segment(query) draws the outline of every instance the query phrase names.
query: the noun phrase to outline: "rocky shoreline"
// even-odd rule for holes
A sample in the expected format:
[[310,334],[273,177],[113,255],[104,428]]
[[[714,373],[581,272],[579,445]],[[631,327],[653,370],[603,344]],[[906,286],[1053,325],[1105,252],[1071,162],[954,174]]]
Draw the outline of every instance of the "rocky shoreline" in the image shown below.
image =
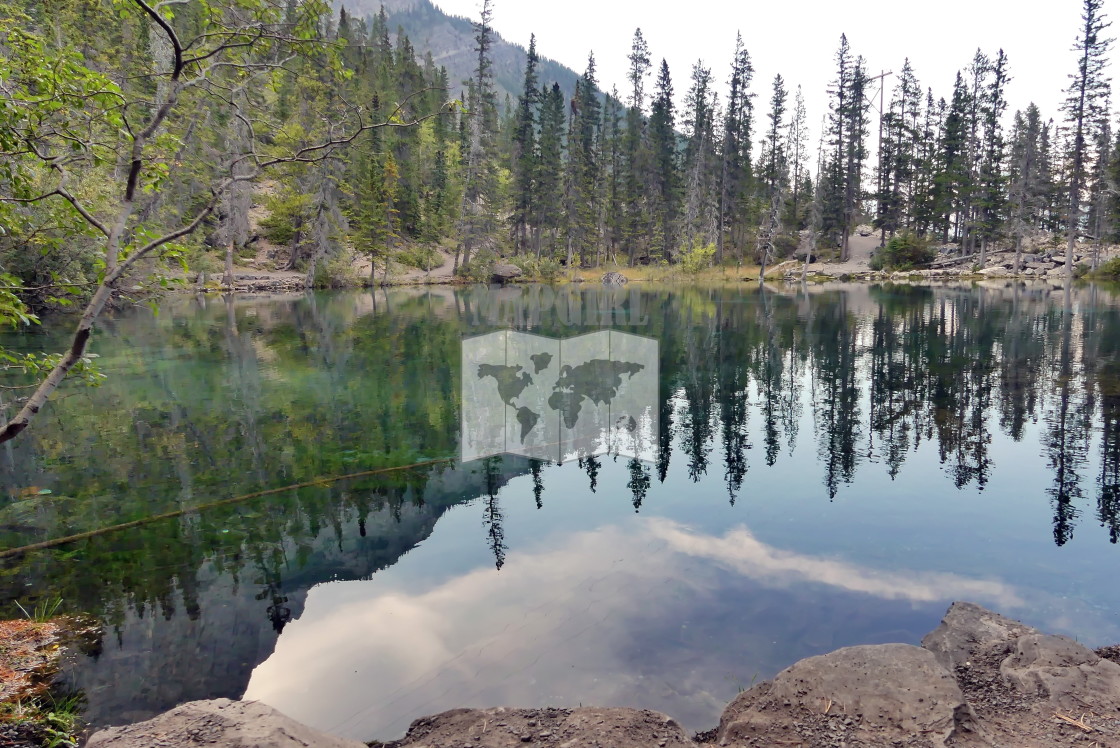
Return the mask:
[[[971,603],[953,603],[940,625],[923,638],[921,645],[889,644],[850,647],[800,661],[770,679],[743,692],[727,706],[716,728],[690,737],[671,717],[652,711],[625,708],[459,709],[416,720],[402,740],[376,745],[385,748],[511,748],[524,745],[615,748],[703,746],[834,748],[987,748],[1043,746],[1120,747],[1120,646],[1092,651],[1068,637],[1047,634]],[[149,748],[153,746],[289,747],[362,748],[362,743],[317,732],[260,703],[219,700],[188,703],[146,722],[103,730],[91,737],[88,748]]]

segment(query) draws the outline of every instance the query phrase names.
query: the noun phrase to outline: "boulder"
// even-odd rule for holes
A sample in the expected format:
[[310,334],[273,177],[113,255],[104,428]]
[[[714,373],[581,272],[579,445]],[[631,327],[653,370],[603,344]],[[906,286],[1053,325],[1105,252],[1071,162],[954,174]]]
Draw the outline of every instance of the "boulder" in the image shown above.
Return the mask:
[[1060,636],[1031,633],[1015,639],[1013,652],[1001,662],[1000,671],[1008,683],[1020,692],[1044,697],[1057,710],[1075,711],[1090,703],[1095,710],[1120,716],[1120,665],[1103,658],[1072,639]]
[[1034,631],[1030,627],[969,602],[955,602],[950,607],[940,624],[923,638],[921,644],[923,648],[931,652],[942,667],[951,672],[959,666],[968,663],[977,647],[996,641],[1005,642]]
[[210,745],[225,748],[366,748],[363,743],[329,735],[300,724],[261,702],[218,700],[188,702],[150,720],[132,725],[108,728],[95,733],[87,743],[87,748],[151,748],[155,746],[179,746]]
[[556,746],[609,746],[613,748],[673,748],[696,745],[673,719],[658,712],[624,708],[588,708],[573,709],[514,709],[506,708],[453,710],[414,721],[404,739],[390,744],[385,748],[439,748],[470,745],[474,748],[513,748],[525,745],[546,744]]
[[829,734],[852,745],[888,746],[920,733],[934,746],[944,746],[973,721],[960,687],[929,650],[903,644],[845,647],[829,654],[808,658],[779,673],[772,682],[760,684],[739,695],[725,710],[718,729],[718,743],[725,745],[773,745],[793,728],[811,745],[823,744],[821,737]]
[[498,263],[491,270],[492,281],[496,283],[504,283],[519,277],[522,275],[521,269],[514,265],[506,263]]
[[1120,746],[1120,665],[1066,637],[1049,635],[973,604],[954,602],[940,625],[923,639],[922,646],[932,652],[940,664],[953,672],[980,725],[979,732],[989,737],[994,745],[1080,745],[1083,737],[1102,746]]
[[624,285],[629,281],[626,277],[620,273],[616,272],[607,272],[602,276],[601,281],[603,285],[610,286],[619,286]]

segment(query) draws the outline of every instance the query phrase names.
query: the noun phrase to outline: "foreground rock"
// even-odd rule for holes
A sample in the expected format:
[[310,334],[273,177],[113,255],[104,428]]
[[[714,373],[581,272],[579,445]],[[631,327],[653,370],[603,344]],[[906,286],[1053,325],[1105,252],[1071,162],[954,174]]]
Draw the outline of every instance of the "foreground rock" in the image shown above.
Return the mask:
[[675,721],[659,712],[621,708],[537,709],[497,709],[458,709],[415,721],[402,741],[386,744],[386,748],[465,748],[470,745],[479,748],[512,748],[530,744],[576,747],[607,746],[614,748],[670,748],[696,745]]
[[725,710],[716,737],[721,745],[775,745],[787,738],[796,738],[808,745],[896,745],[919,735],[930,746],[958,745],[975,731],[971,711],[959,686],[929,650],[902,644],[848,647],[829,654],[802,660],[779,674],[773,681],[756,685],[736,698]]
[[[404,738],[384,748],[511,748],[528,744],[566,748],[623,748],[719,745],[736,747],[867,748],[1034,748],[1071,746],[1120,748],[1120,649],[1111,647],[1093,652],[1068,637],[1051,636],[970,603],[954,603],[937,629],[926,636],[921,647],[899,644],[850,647],[801,661],[738,696],[723,712],[718,729],[689,738],[672,718],[656,712],[622,708],[541,709],[458,709],[415,721]],[[337,748],[361,746],[305,728],[263,705],[223,701],[189,703],[146,723],[97,733],[88,745],[94,748],[212,745],[232,748],[306,746]]]
[[328,735],[301,724],[259,702],[238,702],[219,698],[218,700],[189,702],[152,719],[135,725],[110,728],[94,734],[87,744],[87,748],[147,748],[208,745],[229,748],[364,748],[364,744]]
[[[1120,665],[1066,637],[1048,635],[971,603],[954,603],[937,629],[923,638],[922,646],[934,653],[940,664],[954,674],[988,742],[981,745],[1006,746],[1120,746]],[[1098,651],[1107,655],[1114,647]]]

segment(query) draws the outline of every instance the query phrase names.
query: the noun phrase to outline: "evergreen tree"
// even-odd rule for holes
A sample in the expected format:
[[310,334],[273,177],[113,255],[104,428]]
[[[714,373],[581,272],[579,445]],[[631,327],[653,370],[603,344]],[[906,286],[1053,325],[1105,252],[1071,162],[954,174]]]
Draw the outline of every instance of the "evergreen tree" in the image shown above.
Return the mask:
[[796,90],[793,115],[790,121],[786,142],[787,146],[787,162],[789,166],[790,190],[785,219],[786,227],[793,231],[799,231],[805,227],[807,221],[806,206],[812,195],[812,182],[808,175],[807,161],[808,157],[808,131],[807,114],[800,84]]
[[479,21],[474,23],[476,63],[468,105],[469,117],[469,140],[466,156],[466,168],[462,215],[464,222],[461,241],[456,250],[455,270],[469,267],[472,249],[491,233],[493,225],[496,195],[496,137],[498,133],[498,115],[491,54],[493,39],[492,19],[493,15],[492,0],[483,0]]
[[660,66],[649,125],[652,162],[651,175],[651,200],[654,223],[654,239],[655,247],[663,260],[671,261],[676,243],[680,184],[678,154],[676,138],[672,80],[667,62],[663,59]]
[[1042,224],[1043,205],[1046,199],[1046,186],[1042,171],[1042,143],[1043,125],[1038,107],[1032,103],[1027,107],[1026,114],[1016,111],[1013,121],[1008,179],[1011,214],[1009,227],[1014,240],[1015,254],[1014,269],[1017,273],[1021,268],[1022,249],[1024,237]]
[[1087,166],[1091,163],[1093,150],[1098,141],[1098,136],[1108,117],[1107,105],[1111,80],[1104,73],[1108,62],[1107,54],[1113,40],[1103,35],[1110,24],[1102,13],[1103,0],[1083,0],[1082,25],[1074,48],[1078,55],[1077,72],[1071,76],[1071,82],[1063,108],[1070,134],[1066,157],[1069,180],[1068,190],[1066,275],[1071,278],[1073,273],[1073,259],[1077,236],[1081,228],[1082,191],[1085,187]]
[[645,99],[645,83],[650,71],[651,61],[648,47],[640,28],[635,30],[629,61],[628,79],[631,88],[626,116],[626,130],[623,162],[625,203],[624,228],[624,240],[630,266],[634,266],[639,245],[648,232],[647,202],[644,188],[649,165],[649,158],[646,139],[644,111]]
[[943,242],[948,242],[951,236],[954,241],[962,239],[967,204],[965,194],[970,188],[969,122],[970,96],[962,75],[958,71],[954,84],[952,96],[944,117],[939,143],[938,168],[934,181],[935,226]]
[[684,244],[691,246],[695,240],[706,244],[714,241],[717,220],[713,179],[715,175],[716,137],[715,129],[717,96],[712,86],[711,72],[698,61],[693,67],[690,88],[685,100],[684,127],[686,140],[683,165],[686,180],[684,228]]
[[599,236],[600,186],[601,175],[599,154],[602,105],[599,96],[594,55],[589,56],[586,70],[579,82],[573,101],[573,138],[569,144],[569,159],[572,166],[572,201],[569,219],[570,243],[578,249],[581,265],[588,265],[588,253],[597,246]]
[[603,236],[601,245],[606,253],[607,260],[613,263],[617,261],[618,250],[626,235],[627,227],[626,213],[625,150],[625,136],[622,128],[623,110],[617,90],[615,88],[605,99],[601,134],[602,176],[603,187],[601,196],[603,211],[602,226]]
[[864,104],[866,81],[863,58],[853,58],[846,36],[842,35],[836,57],[837,75],[833,82],[828,130],[831,154],[824,186],[824,198],[822,209],[823,230],[840,244],[842,262],[849,258],[848,241],[861,197],[863,163],[866,158],[867,119]]
[[369,159],[369,170],[356,215],[358,245],[371,263],[369,281],[371,286],[376,285],[376,274],[379,268],[383,271],[383,280],[387,277],[392,255],[392,243],[398,236],[398,212],[397,207],[398,167],[391,151]]
[[528,228],[533,215],[533,202],[537,169],[537,150],[536,133],[540,91],[536,69],[538,62],[536,50],[535,35],[532,34],[527,57],[523,86],[523,92],[519,98],[513,143],[514,209],[511,218],[517,252],[524,252],[528,244]]
[[539,259],[542,251],[543,235],[547,233],[549,237],[549,255],[554,254],[557,234],[560,228],[560,218],[564,209],[564,187],[563,172],[565,113],[565,100],[559,84],[555,83],[550,87],[542,88],[541,96],[542,100],[539,142],[539,167],[535,199],[533,207],[535,212],[534,225],[539,227],[536,250]]
[[1004,88],[1008,80],[1006,56],[1002,48],[991,68],[991,79],[983,95],[981,108],[983,137],[983,152],[977,189],[978,197],[977,201],[981,245],[980,266],[985,265],[987,246],[1000,235],[1006,208],[1005,147],[1001,121],[1006,107]]
[[719,226],[716,261],[724,261],[725,236],[729,236],[733,246],[741,246],[745,230],[749,220],[749,196],[753,189],[751,167],[753,96],[750,91],[753,71],[749,55],[743,44],[741,34],[737,34],[736,44],[729,83],[729,92],[723,125],[722,159],[719,188]]

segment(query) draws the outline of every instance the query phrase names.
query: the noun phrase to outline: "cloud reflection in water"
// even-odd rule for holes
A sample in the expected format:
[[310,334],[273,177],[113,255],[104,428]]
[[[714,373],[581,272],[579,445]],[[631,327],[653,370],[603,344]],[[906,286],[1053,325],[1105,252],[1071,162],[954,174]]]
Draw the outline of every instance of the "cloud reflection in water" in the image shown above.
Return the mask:
[[[664,518],[639,518],[630,527],[610,526],[562,537],[556,545],[513,554],[502,572],[480,567],[423,590],[385,589],[392,581],[337,582],[312,589],[304,615],[285,630],[273,655],[255,670],[244,698],[264,701],[299,720],[358,739],[398,737],[416,717],[460,706],[601,704],[638,706],[670,712],[690,729],[711,726],[728,699],[755,678],[767,677],[798,658],[859,642],[916,639],[936,622],[948,600],[964,598],[1009,609],[1023,603],[1010,585],[944,573],[889,571],[769,547],[740,525],[721,536],[701,534]],[[394,572],[407,575],[407,557]]]

